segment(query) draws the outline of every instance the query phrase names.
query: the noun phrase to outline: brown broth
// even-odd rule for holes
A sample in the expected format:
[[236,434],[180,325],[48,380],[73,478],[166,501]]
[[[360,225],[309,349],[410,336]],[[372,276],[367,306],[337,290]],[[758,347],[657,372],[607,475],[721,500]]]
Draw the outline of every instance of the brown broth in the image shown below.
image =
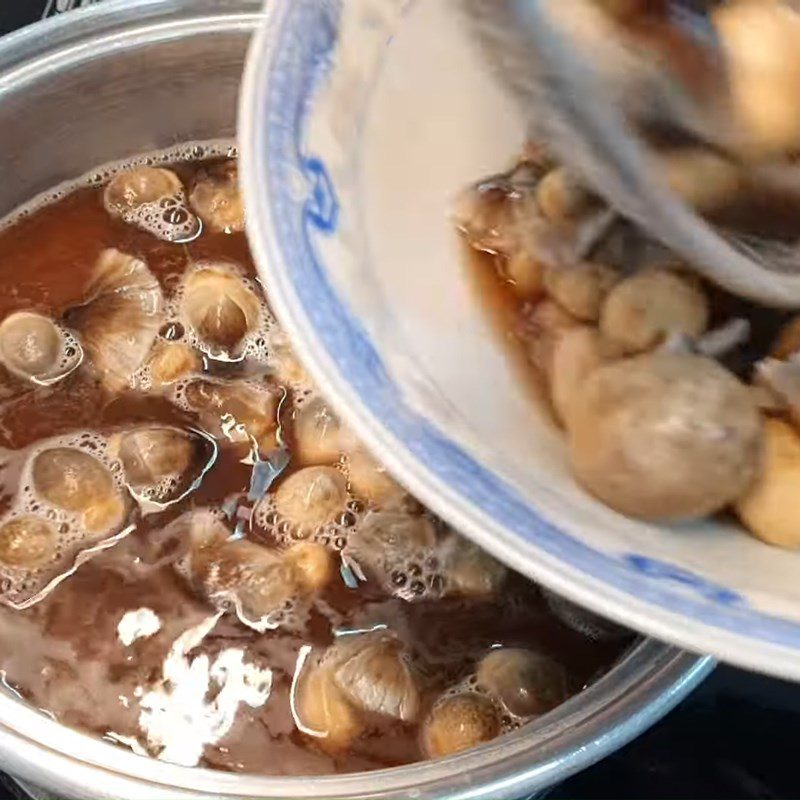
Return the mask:
[[[296,729],[289,701],[289,688],[300,648],[307,643],[322,648],[333,641],[333,627],[356,629],[384,625],[404,640],[423,675],[423,707],[429,708],[442,691],[467,676],[488,648],[504,645],[528,647],[549,654],[567,667],[571,692],[576,692],[610,666],[628,642],[624,639],[607,644],[591,642],[563,625],[548,612],[538,588],[513,573],[500,597],[484,602],[449,599],[412,603],[387,595],[369,582],[351,590],[338,578],[325,592],[303,631],[254,632],[231,615],[224,616],[197,650],[212,657],[227,647],[245,647],[249,657],[274,670],[273,690],[266,703],[257,709],[240,704],[235,724],[223,740],[206,747],[201,763],[225,770],[272,774],[308,775],[366,770],[410,763],[422,758],[417,726],[375,718],[349,751],[330,755]],[[152,536],[185,511],[214,505],[247,492],[251,475],[241,449],[222,442],[218,461],[193,495],[167,510],[145,517],[133,511],[134,532],[114,547],[91,560],[39,602],[23,612],[0,606],[0,676],[27,700],[63,722],[118,741],[119,737],[142,738],[138,725],[138,691],[158,679],[164,657],[177,636],[213,613],[206,600],[192,592],[170,563],[153,563]],[[256,274],[244,235],[204,232],[198,240],[182,245],[167,243],[109,216],[103,208],[101,188],[82,188],[0,232],[0,319],[17,310],[34,310],[57,318],[82,301],[92,267],[101,251],[112,246],[145,260],[167,293],[175,288],[189,262],[217,258],[238,262],[251,277]],[[111,397],[95,382],[90,369],[82,368],[55,387],[20,390],[11,386],[0,404],[0,447],[15,451],[48,437],[87,427],[104,435],[136,422],[153,421],[198,428],[198,420],[160,396],[131,392]],[[157,613],[162,630],[125,648],[118,638],[116,626],[125,612],[145,607]],[[180,164],[174,168],[188,184],[199,164]],[[270,543],[264,531],[253,530],[248,534],[257,541]],[[14,486],[3,487],[4,503],[9,504]]]

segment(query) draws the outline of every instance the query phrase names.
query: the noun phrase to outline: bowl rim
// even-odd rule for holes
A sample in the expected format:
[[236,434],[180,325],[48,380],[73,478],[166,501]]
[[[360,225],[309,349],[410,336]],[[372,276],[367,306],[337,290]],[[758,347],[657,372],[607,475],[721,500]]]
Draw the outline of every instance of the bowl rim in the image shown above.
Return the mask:
[[[19,698],[7,687],[0,688],[0,749],[6,769],[33,783],[75,796],[144,797],[151,790],[170,793],[169,797],[200,797],[327,798],[424,796],[426,792],[446,791],[453,798],[472,797],[478,792],[474,780],[486,776],[481,788],[490,787],[497,797],[515,796],[561,777],[561,764],[573,772],[627,742],[670,709],[708,674],[714,663],[654,642],[642,642],[613,670],[586,691],[547,716],[539,726],[543,744],[557,740],[556,758],[543,747],[538,759],[527,736],[508,736],[491,746],[452,759],[369,773],[316,778],[298,777],[289,778],[230,774],[208,769],[176,766],[137,755],[109,742],[63,725]],[[41,79],[56,70],[73,68],[87,58],[135,43],[140,45],[213,32],[252,31],[261,17],[259,0],[228,0],[222,9],[218,0],[112,0],[28,27],[0,41],[0,97],[17,83]],[[573,752],[561,759],[562,743],[571,744]],[[374,788],[380,779],[384,789]]]
[[[292,36],[293,15],[303,14],[303,1],[293,4],[274,3],[267,10],[265,26],[251,44],[240,101],[239,132],[242,184],[248,215],[248,236],[261,277],[270,288],[274,310],[305,366],[342,418],[360,432],[372,451],[414,496],[491,553],[561,595],[642,632],[696,652],[705,652],[738,666],[800,680],[800,623],[747,608],[737,594],[676,566],[631,553],[617,560],[580,542],[536,512],[513,489],[479,465],[443,432],[416,418],[413,432],[448,453],[443,466],[421,456],[424,446],[413,453],[409,437],[397,435],[413,412],[402,402],[402,387],[383,372],[379,389],[385,402],[378,410],[354,385],[367,371],[382,369],[380,358],[360,324],[336,292],[321,263],[309,270],[302,263],[312,245],[293,242],[286,223],[287,205],[277,173],[285,160],[300,157],[285,150],[287,127],[297,126],[293,133],[299,142],[300,112],[290,121],[280,104],[295,104],[307,113],[311,96],[298,97],[305,88],[290,85],[286,66],[296,54],[281,52]],[[502,498],[502,509],[488,503],[471,482],[470,492],[457,489],[447,475],[466,469],[487,479]],[[510,508],[514,510],[516,534],[496,519]],[[345,330],[336,337],[321,328],[332,319]],[[348,362],[348,375],[341,367]]]

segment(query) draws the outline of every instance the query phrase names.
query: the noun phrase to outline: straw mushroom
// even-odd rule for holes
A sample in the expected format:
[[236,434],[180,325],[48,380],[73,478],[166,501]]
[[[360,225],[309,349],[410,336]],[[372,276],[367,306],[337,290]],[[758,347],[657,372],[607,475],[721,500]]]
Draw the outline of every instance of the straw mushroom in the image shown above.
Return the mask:
[[494,739],[500,732],[500,722],[498,713],[493,703],[481,695],[474,693],[463,693],[458,695],[447,697],[437,702],[423,726],[422,737],[423,748],[428,756],[432,758],[448,756]]
[[36,568],[55,558],[58,539],[56,532],[47,522],[32,515],[27,515],[10,519],[0,527],[0,563],[14,568]]
[[663,268],[655,268],[642,271],[622,281],[608,295],[600,315],[600,330],[604,337],[627,353],[637,353],[649,350],[671,335],[684,334],[691,338],[699,337],[707,329],[709,318],[709,305],[705,294],[695,281],[672,270]]
[[582,393],[585,382],[591,373],[607,360],[601,336],[595,328],[584,326],[569,329],[557,340],[553,348],[550,381],[550,400],[557,419],[564,426],[568,426],[571,406]]
[[778,419],[767,419],[765,423],[765,439],[764,458],[760,473],[751,487],[735,504],[735,511],[747,530],[757,538],[770,544],[789,549],[800,549],[800,436],[792,426]]
[[545,270],[544,285],[549,295],[572,316],[579,320],[590,322],[597,322],[605,298],[621,277],[617,271],[605,265],[589,262],[581,262],[571,265],[552,265]]
[[347,482],[342,473],[332,467],[317,466],[305,468],[291,475],[280,485],[274,496],[275,508],[279,515],[293,526],[296,534],[301,537],[310,535],[316,529],[333,521],[338,514],[344,511],[347,499]]
[[415,722],[419,713],[421,701],[420,694],[401,642],[394,636],[381,633],[345,637],[337,641],[326,653],[325,662],[331,670],[334,682],[347,699],[358,708],[407,722]]
[[745,156],[760,157],[796,151],[800,142],[800,13],[793,4],[771,0],[735,0],[720,5],[714,9],[713,18],[725,57],[734,117],[733,129],[739,134],[741,150]]
[[490,652],[480,662],[476,675],[478,685],[501,702],[513,714],[519,717],[537,716],[548,712],[567,699],[567,677],[564,669],[550,658],[528,650],[517,648],[502,648]]
[[601,366],[590,375],[579,398],[571,405],[569,435],[570,460],[577,479],[591,494],[621,513],[646,519],[678,520],[704,517],[734,501],[747,490],[758,472],[762,445],[761,418],[750,390],[713,360],[694,355],[657,353]]

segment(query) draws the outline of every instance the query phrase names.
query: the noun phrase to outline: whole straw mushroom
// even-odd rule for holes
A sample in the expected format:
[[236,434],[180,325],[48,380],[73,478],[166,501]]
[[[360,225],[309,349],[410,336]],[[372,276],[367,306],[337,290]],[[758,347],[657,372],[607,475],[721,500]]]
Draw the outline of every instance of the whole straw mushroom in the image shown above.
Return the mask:
[[583,391],[570,408],[569,445],[572,468],[578,481],[592,494],[617,511],[633,517],[654,520],[682,520],[705,517],[738,499],[752,484],[759,467],[763,442],[761,418],[750,390],[719,364],[700,355],[659,353],[641,356],[599,367],[586,380]]

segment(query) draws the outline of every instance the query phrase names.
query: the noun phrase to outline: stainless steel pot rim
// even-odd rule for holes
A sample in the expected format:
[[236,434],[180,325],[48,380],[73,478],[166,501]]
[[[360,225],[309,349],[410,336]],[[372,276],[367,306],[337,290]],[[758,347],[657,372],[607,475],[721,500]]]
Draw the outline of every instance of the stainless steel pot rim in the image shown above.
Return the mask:
[[[712,658],[698,657],[646,639],[606,676],[538,722],[476,750],[442,760],[366,773],[336,776],[282,778],[225,773],[208,769],[181,767],[136,755],[94,737],[65,727],[48,716],[8,696],[0,696],[0,749],[17,745],[20,736],[37,764],[57,756],[69,770],[78,762],[84,767],[99,768],[122,779],[225,796],[334,798],[364,796],[365,784],[380,786],[379,796],[408,796],[415,787],[424,786],[435,796],[436,783],[452,782],[454,775],[463,777],[463,787],[457,792],[448,784],[448,797],[467,799],[479,786],[481,795],[510,798],[548,786],[558,777],[577,771],[629,742],[684,698],[714,667]],[[613,698],[606,693],[611,682],[616,685]]]
[[[110,743],[66,727],[8,693],[0,694],[0,753],[14,754],[52,776],[77,781],[80,775],[103,774],[104,788],[118,787],[139,796],[149,787],[170,788],[183,795],[283,798],[305,797],[328,798],[348,797],[437,796],[437,789],[456,799],[476,796],[513,797],[547,786],[554,780],[588,765],[636,736],[691,691],[713,669],[713,662],[646,639],[634,648],[611,673],[540,721],[477,750],[443,760],[368,773],[339,776],[286,778],[233,774],[206,769],[180,767],[136,755]],[[261,17],[259,0],[111,0],[17,32],[0,42],[0,96],[54,73],[77,68],[82,62],[117,48],[148,44],[212,32],[252,31]],[[35,780],[32,765],[25,777]]]

